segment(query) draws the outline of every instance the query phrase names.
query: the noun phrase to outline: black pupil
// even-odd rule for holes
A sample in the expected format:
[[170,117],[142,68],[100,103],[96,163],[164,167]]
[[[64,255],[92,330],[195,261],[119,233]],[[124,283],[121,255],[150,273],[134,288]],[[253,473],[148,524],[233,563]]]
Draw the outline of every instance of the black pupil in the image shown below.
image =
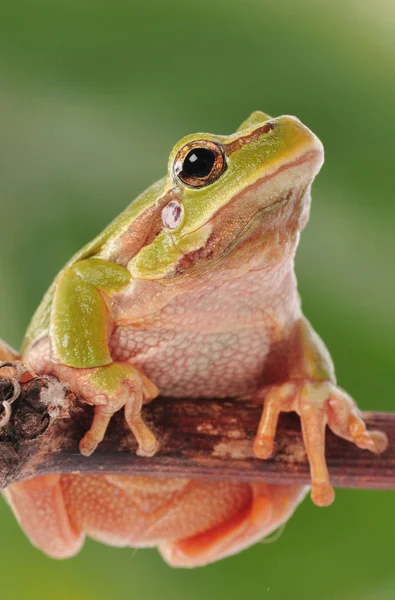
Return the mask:
[[202,178],[206,177],[211,171],[214,165],[216,157],[215,153],[211,150],[204,148],[195,148],[188,153],[183,164],[183,170],[185,174],[191,177]]

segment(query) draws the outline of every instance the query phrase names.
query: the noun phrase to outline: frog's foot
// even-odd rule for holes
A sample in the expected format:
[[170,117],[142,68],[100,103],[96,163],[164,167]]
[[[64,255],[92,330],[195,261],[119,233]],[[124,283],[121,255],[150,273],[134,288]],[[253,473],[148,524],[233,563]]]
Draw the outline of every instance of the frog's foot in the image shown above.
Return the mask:
[[374,453],[383,452],[387,446],[387,439],[384,433],[377,431],[368,432],[359,410],[352,398],[345,392],[330,382],[326,381],[317,382],[305,380],[294,380],[278,385],[274,385],[256,395],[258,399],[264,397],[264,407],[262,415],[254,445],[254,450],[256,457],[264,459],[269,458],[272,454],[277,423],[280,412],[295,411],[300,416],[304,443],[310,465],[312,488],[311,496],[314,503],[320,506],[325,506],[331,504],[334,498],[334,492],[329,480],[329,475],[325,458],[325,432],[326,424],[337,435],[353,443],[360,448],[367,449]]
[[76,393],[81,395],[86,402],[94,406],[94,415],[92,425],[80,442],[80,452],[85,456],[91,455],[103,439],[111,418],[115,412],[124,407],[126,421],[131,429],[138,443],[137,454],[141,456],[152,456],[159,450],[159,443],[153,433],[144,422],[141,415],[142,405],[154,399],[159,392],[156,386],[141,372],[131,365],[123,363],[113,363],[109,365],[87,369],[79,369],[71,367],[57,365],[54,372]]

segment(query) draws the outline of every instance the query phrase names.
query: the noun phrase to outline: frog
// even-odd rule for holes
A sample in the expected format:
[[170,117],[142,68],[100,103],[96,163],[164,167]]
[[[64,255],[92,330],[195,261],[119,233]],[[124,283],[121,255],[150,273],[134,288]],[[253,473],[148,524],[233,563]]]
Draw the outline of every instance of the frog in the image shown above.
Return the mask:
[[[159,393],[170,399],[182,397],[250,400],[263,406],[253,446],[255,458],[265,460],[273,455],[278,418],[282,412],[296,412],[300,418],[305,450],[310,464],[311,486],[104,474],[62,474],[46,475],[11,484],[4,493],[31,542],[51,557],[68,558],[79,552],[86,536],[114,546],[156,547],[171,567],[199,567],[236,553],[258,541],[285,523],[308,492],[317,506],[327,506],[335,499],[325,459],[325,427],[359,447],[378,454],[386,448],[385,435],[378,431],[368,431],[355,401],[337,385],[333,363],[325,345],[302,312],[294,265],[300,235],[309,220],[312,184],[324,161],[322,141],[296,117],[288,115],[274,117],[256,110],[230,136],[198,133],[183,137],[170,152],[167,174],[137,197],[104,231],[73,256],[54,280],[28,327],[21,351],[22,360],[35,372],[56,377],[93,409],[92,424],[78,445],[83,456],[91,456],[103,439],[113,414],[121,409],[137,444],[137,453],[146,461],[160,451],[160,441],[142,417],[142,406],[152,402],[152,411]],[[15,351],[5,348],[3,358],[16,358]]]

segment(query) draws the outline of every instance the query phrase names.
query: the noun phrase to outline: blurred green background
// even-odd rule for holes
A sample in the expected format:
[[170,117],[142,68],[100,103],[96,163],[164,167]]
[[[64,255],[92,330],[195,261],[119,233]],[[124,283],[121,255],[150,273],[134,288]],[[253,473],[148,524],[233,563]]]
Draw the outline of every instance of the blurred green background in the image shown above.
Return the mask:
[[[169,150],[181,136],[194,131],[232,132],[254,108],[273,114],[294,113],[317,133],[326,147],[326,164],[314,187],[312,221],[304,234],[296,265],[305,312],[330,347],[340,382],[365,409],[393,410],[393,358],[395,327],[394,227],[395,53],[395,7],[392,0],[279,0],[111,1],[68,0],[2,0],[0,24],[0,192],[1,224],[0,257],[0,336],[18,347],[29,319],[48,283],[69,256],[102,228],[138,193],[164,173]],[[307,499],[289,523],[279,541],[268,545],[260,544],[236,556],[205,568],[187,571],[169,569],[154,550],[114,549],[88,541],[78,558],[62,562],[51,561],[30,546],[3,500],[0,505],[0,553],[2,598],[51,600],[196,599],[243,598],[344,600],[394,599],[395,495],[388,492],[339,490],[333,507],[319,510]]]

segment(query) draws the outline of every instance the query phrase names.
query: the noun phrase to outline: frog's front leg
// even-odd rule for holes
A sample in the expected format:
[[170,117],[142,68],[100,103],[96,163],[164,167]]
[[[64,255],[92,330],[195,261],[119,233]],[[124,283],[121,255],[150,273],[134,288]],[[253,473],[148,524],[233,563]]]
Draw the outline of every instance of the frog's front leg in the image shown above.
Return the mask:
[[90,258],[79,262],[64,270],[57,281],[52,307],[50,332],[52,360],[52,372],[68,385],[75,392],[83,397],[86,402],[95,406],[92,425],[80,443],[81,454],[89,455],[94,451],[103,438],[112,415],[125,406],[125,417],[138,442],[138,454],[145,456],[155,455],[159,445],[154,435],[142,420],[141,413],[142,405],[158,396],[158,388],[140,371],[129,363],[113,362],[108,345],[108,341],[112,326],[110,305],[112,296],[124,288],[130,282],[130,274],[124,267],[100,259]]
[[280,412],[296,411],[300,418],[304,442],[310,466],[312,485],[311,499],[319,506],[329,505],[334,500],[334,492],[329,480],[329,475],[325,458],[325,430],[327,425],[337,435],[353,443],[359,447],[377,453],[384,451],[387,445],[386,435],[378,431],[368,432],[357,405],[347,393],[336,385],[333,365],[324,344],[305,319],[301,319],[296,325],[290,340],[290,367],[287,380],[258,391],[256,398],[264,401],[264,407],[254,445],[254,451],[257,458],[267,459],[272,455],[277,424]]

